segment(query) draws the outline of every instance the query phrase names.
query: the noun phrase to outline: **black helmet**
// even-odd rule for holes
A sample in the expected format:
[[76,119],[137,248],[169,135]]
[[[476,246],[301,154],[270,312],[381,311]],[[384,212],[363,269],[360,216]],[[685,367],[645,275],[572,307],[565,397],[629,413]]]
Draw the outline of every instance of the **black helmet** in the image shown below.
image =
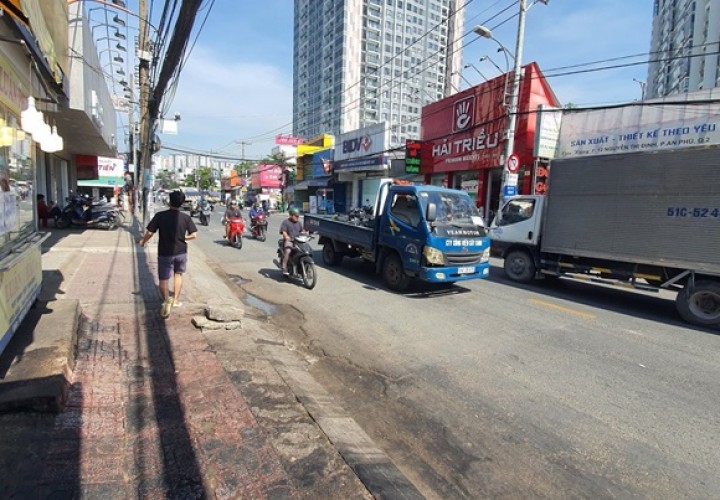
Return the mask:
[[289,209],[289,215],[293,216],[299,216],[300,214],[299,208],[293,207]]
[[231,205],[236,205],[238,204],[237,200],[233,199],[231,199],[229,203]]

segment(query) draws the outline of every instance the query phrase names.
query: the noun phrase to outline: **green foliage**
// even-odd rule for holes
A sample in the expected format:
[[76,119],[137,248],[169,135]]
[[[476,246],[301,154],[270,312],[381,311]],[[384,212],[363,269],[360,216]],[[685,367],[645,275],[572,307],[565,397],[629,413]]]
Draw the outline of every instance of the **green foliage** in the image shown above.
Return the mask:
[[198,182],[199,188],[202,190],[208,190],[215,185],[215,181],[211,167],[202,167],[197,170]]

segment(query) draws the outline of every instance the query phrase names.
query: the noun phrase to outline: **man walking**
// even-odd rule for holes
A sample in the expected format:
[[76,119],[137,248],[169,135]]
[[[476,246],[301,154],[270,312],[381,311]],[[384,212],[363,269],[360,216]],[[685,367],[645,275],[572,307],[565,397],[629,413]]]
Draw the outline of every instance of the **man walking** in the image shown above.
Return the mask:
[[[163,301],[161,316],[166,319],[170,314],[172,307],[180,305],[179,298],[182,286],[182,280],[187,264],[187,241],[197,238],[197,229],[190,216],[179,210],[185,200],[185,195],[180,191],[173,191],[169,196],[170,209],[156,213],[148,225],[145,233],[139,243],[143,248],[155,233],[159,231],[158,252],[158,268],[159,288]],[[170,297],[169,287],[170,275],[174,275],[174,297]]]

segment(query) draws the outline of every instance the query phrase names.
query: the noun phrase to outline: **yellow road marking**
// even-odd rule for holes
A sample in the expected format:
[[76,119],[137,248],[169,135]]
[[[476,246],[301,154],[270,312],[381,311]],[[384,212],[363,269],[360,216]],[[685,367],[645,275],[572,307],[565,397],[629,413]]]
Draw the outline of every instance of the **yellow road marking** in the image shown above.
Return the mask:
[[533,304],[540,305],[556,310],[575,315],[582,317],[586,319],[595,319],[596,315],[558,305],[552,303],[534,299],[530,299],[529,302]]

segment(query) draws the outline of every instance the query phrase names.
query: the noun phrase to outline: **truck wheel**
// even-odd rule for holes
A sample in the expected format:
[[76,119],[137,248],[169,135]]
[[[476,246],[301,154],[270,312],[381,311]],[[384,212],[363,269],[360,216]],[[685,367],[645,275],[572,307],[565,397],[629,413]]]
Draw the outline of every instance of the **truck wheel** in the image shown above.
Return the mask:
[[700,280],[695,282],[694,287],[685,286],[678,294],[676,298],[676,308],[681,317],[686,321],[692,324],[703,326],[711,326],[720,325],[720,283],[708,280]]
[[528,283],[532,281],[535,275],[536,270],[534,262],[531,256],[528,252],[521,250],[513,250],[504,258],[504,270],[507,277],[516,282],[524,283]]
[[336,251],[332,242],[328,242],[324,244],[322,252],[323,260],[324,263],[329,266],[336,266],[340,264],[344,255]]
[[406,289],[410,282],[410,278],[405,274],[403,265],[401,260],[397,254],[393,253],[386,256],[383,262],[382,273],[383,278],[387,286],[391,289],[397,291],[402,291]]

